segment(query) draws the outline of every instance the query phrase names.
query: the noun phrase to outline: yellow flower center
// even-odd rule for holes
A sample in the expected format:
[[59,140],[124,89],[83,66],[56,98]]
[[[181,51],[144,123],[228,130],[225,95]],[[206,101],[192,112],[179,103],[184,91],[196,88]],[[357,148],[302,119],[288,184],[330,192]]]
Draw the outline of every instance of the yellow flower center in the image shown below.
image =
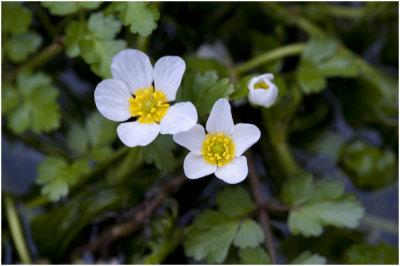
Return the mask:
[[260,89],[258,88],[265,89],[269,89],[269,87],[264,81],[260,81],[258,82],[254,85],[254,89]]
[[166,96],[163,92],[159,91],[154,91],[152,85],[150,88],[146,88],[139,90],[135,90],[136,98],[129,98],[130,106],[130,110],[132,117],[139,116],[137,122],[148,124],[160,121],[168,110],[169,104],[165,102],[167,102]]
[[202,150],[202,154],[207,163],[216,165],[220,167],[227,164],[232,161],[234,156],[235,146],[230,136],[227,136],[223,133],[215,133],[211,135],[207,134],[206,139],[203,143]]

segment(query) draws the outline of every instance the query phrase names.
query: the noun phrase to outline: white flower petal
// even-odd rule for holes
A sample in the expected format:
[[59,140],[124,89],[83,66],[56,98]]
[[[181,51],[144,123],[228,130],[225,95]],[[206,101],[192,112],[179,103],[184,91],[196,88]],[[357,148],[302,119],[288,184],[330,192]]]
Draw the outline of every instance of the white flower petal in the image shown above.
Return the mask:
[[268,85],[273,82],[270,81],[274,78],[273,74],[269,73],[266,74],[263,74],[256,77],[253,77],[250,81],[248,85],[248,87],[249,91],[254,90],[254,88],[255,84],[261,81],[263,81],[267,83]]
[[229,184],[235,184],[241,182],[247,177],[248,171],[247,160],[245,156],[241,156],[241,157],[234,158],[230,163],[222,167],[218,168],[218,169],[215,173],[216,176],[220,179]]
[[139,90],[144,88],[148,88],[152,85],[153,79],[153,69],[150,60],[146,54],[138,50],[131,49],[127,49],[120,52],[116,55],[114,57],[111,64],[111,70],[113,78],[121,80],[125,82],[132,94],[134,94],[135,90]]
[[213,173],[217,170],[217,166],[212,164],[207,163],[202,156],[194,154],[195,153],[190,152],[185,158],[183,166],[185,174],[189,179],[196,179],[209,175]]
[[278,95],[278,91],[277,87],[273,84],[271,86],[270,84],[268,89],[256,89],[250,92],[249,93],[248,97],[250,102],[256,105],[267,107],[267,108],[273,105]]
[[235,125],[235,129],[232,135],[232,139],[234,143],[235,147],[235,156],[239,157],[240,156],[250,147],[260,139],[261,133],[259,129],[254,125],[250,124],[249,124],[240,123]]
[[185,63],[183,59],[177,56],[166,56],[159,59],[156,63],[154,69],[154,79],[155,89],[161,91],[165,93],[168,101],[174,101],[176,97],[176,93],[181,83],[182,77],[185,70]]
[[99,111],[102,115],[108,119],[115,121],[124,121],[130,118],[131,114],[129,110],[130,103],[129,102],[129,98],[132,96],[124,82],[114,79],[108,79],[99,83],[96,88],[94,92],[94,97],[96,106]]
[[160,122],[161,127],[160,134],[176,134],[182,132],[187,131],[194,127],[197,122],[198,117],[196,109],[194,105],[190,102],[183,102],[172,105],[168,109],[168,110]]
[[197,155],[200,155],[202,151],[203,142],[205,141],[206,137],[204,127],[199,124],[198,124],[188,131],[173,135],[173,138],[176,143],[186,148],[193,153]]
[[222,98],[215,102],[207,122],[206,127],[207,131],[212,134],[221,132],[231,136],[234,130],[234,125],[232,116],[231,112],[231,108],[228,100]]
[[128,122],[120,124],[117,128],[117,132],[119,137],[124,144],[129,147],[141,146],[145,146],[152,142],[156,138],[159,133],[160,129],[160,125],[156,123],[146,124],[135,121],[133,122]]

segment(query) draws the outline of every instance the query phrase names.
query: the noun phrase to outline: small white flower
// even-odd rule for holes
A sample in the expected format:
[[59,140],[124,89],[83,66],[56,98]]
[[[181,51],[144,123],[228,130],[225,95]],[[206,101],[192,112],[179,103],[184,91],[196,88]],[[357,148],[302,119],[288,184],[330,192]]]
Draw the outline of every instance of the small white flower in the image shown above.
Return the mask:
[[[127,49],[117,54],[113,59],[111,65],[111,70],[113,79],[108,79],[99,83],[96,88],[94,94],[96,106],[102,115],[111,120],[120,122],[125,121],[132,117],[138,117],[136,121],[123,123],[118,126],[117,131],[119,137],[124,144],[129,147],[140,146],[146,146],[154,140],[159,133],[164,134],[174,134],[191,129],[196,123],[198,118],[196,109],[192,103],[188,102],[182,102],[171,105],[167,102],[175,101],[176,93],[180,85],[185,68],[185,62],[179,56],[166,56],[159,59],[153,68],[147,55],[140,51],[131,49]],[[153,89],[153,78],[155,90]]]
[[208,134],[205,133],[204,127],[198,124],[189,131],[173,135],[174,141],[180,145],[190,150],[190,152],[184,160],[184,171],[186,176],[191,179],[197,179],[213,173],[220,179],[230,184],[235,184],[244,180],[248,173],[247,161],[246,157],[242,155],[247,149],[259,140],[261,132],[255,125],[241,123],[234,125],[231,112],[231,108],[227,99],[219,99],[214,105],[207,122],[206,127]]
[[273,74],[268,73],[255,77],[251,79],[248,85],[249,92],[248,97],[250,102],[256,105],[267,107],[267,108],[273,105],[278,95],[278,89],[276,85],[272,83],[272,79],[274,78]]

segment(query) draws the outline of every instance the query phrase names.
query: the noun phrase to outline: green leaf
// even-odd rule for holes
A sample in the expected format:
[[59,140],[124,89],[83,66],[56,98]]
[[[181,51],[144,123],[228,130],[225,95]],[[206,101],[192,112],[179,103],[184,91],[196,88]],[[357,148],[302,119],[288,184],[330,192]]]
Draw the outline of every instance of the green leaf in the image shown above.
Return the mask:
[[233,85],[229,83],[229,79],[222,79],[218,80],[218,74],[214,71],[208,71],[203,73],[198,73],[192,72],[184,76],[182,85],[178,91],[177,96],[177,102],[187,101],[191,101],[195,105],[200,116],[208,113],[211,111],[212,107],[217,100],[229,96],[233,91]]
[[313,191],[314,187],[312,183],[312,175],[308,173],[303,173],[290,179],[285,183],[282,189],[282,194],[281,198],[284,203],[294,206],[299,205],[305,202],[309,199],[310,195]]
[[116,129],[118,124],[105,118],[96,111],[89,115],[85,123],[85,127],[91,148],[95,148],[100,147],[106,144],[108,144],[115,140],[116,136]]
[[104,16],[103,13],[99,12],[98,13],[92,14],[89,19],[88,24],[88,28],[91,33],[97,38],[103,40],[112,40],[121,29],[122,25],[121,24],[115,17],[111,15],[107,16]]
[[157,21],[160,16],[159,11],[154,6],[150,6],[148,2],[116,2],[112,4],[114,9],[120,12],[119,16],[123,24],[127,26],[130,25],[130,31],[133,33],[137,33],[143,36],[147,36],[151,34],[153,30],[157,29]]
[[4,2],[0,5],[2,5],[2,33],[11,33],[18,34],[25,33],[28,29],[29,25],[31,24],[32,18],[32,13],[29,9],[24,7],[21,2]]
[[89,187],[81,188],[74,197],[70,198],[62,204],[57,205],[55,208],[50,208],[45,212],[35,215],[31,223],[32,229],[32,235],[35,242],[42,255],[54,261],[58,261],[61,257],[65,255],[65,251],[68,247],[73,248],[70,244],[87,225],[89,228],[95,219],[99,222],[107,218],[101,215],[108,212],[126,211],[137,203],[141,195],[141,191],[135,187],[125,184],[118,186],[107,184],[93,184]]
[[260,265],[271,264],[271,261],[267,253],[260,247],[256,247],[258,248],[247,248],[240,251],[239,254],[241,264],[256,264]]
[[302,54],[299,66],[297,72],[297,80],[302,90],[305,94],[315,93],[319,92],[325,88],[327,84],[325,78],[334,76],[353,77],[357,76],[359,73],[359,66],[354,55],[347,51],[342,49],[339,49],[337,40],[329,37],[318,37],[310,40]]
[[254,248],[264,241],[264,234],[263,230],[258,223],[250,219],[246,219],[241,225],[235,237],[234,242],[233,244],[237,247],[242,249],[250,247]]
[[255,210],[256,206],[255,206],[247,192],[241,187],[230,187],[225,189],[218,194],[216,198],[216,202],[221,212],[228,215],[235,217],[236,216],[243,216],[248,214]]
[[248,90],[248,85],[251,79],[254,77],[258,76],[258,74],[250,74],[240,79],[235,85],[235,91],[230,95],[230,99],[239,99],[247,96],[249,91]]
[[100,161],[104,159],[111,154],[113,150],[109,145],[117,137],[116,130],[117,124],[114,122],[106,119],[102,116],[96,111],[87,116],[84,127],[78,124],[73,125],[67,135],[67,147],[71,150],[76,152],[81,155],[86,155],[95,160]]
[[66,196],[68,193],[69,187],[75,183],[79,178],[82,175],[86,173],[90,170],[90,166],[87,160],[81,159],[74,162],[70,165],[62,159],[52,157],[48,157],[38,166],[38,177],[36,180],[37,183],[43,186],[41,192],[49,197],[50,200],[54,201],[58,201],[62,196]]
[[355,244],[353,245],[345,251],[345,260],[347,264],[398,264],[398,257],[399,252],[398,248],[389,245],[381,241],[378,245],[362,244]]
[[302,54],[302,58],[311,60],[313,62],[317,63],[334,55],[335,55],[336,51],[337,51],[338,43],[336,39],[328,37],[318,37],[316,38],[312,38],[308,43],[305,49]]
[[113,149],[109,146],[105,146],[101,147],[95,148],[89,153],[89,157],[96,161],[101,161],[107,158],[113,153]]
[[61,115],[59,110],[59,106],[56,101],[59,92],[51,83],[51,78],[43,73],[32,74],[28,71],[24,70],[19,72],[17,79],[17,84],[16,88],[19,93],[21,103],[19,107],[8,113],[9,125],[10,129],[19,134],[30,128],[36,132],[47,132],[55,129],[59,127]]
[[317,254],[311,254],[311,252],[307,251],[305,251],[302,253],[291,262],[290,264],[308,264],[306,265],[315,264],[326,264],[326,260],[324,257]]
[[306,203],[313,202],[317,202],[323,200],[334,200],[338,199],[343,195],[344,191],[344,186],[340,182],[336,181],[330,181],[324,180],[319,182],[313,183],[313,179],[311,174],[305,172],[299,175],[288,180],[284,185],[282,189],[282,201],[289,205],[296,206]]
[[73,21],[66,27],[65,31],[66,35],[65,40],[66,51],[68,55],[68,56],[73,57],[80,55],[80,52],[79,43],[88,33],[88,31],[86,23],[81,21]]
[[318,68],[321,74],[326,77],[338,76],[347,77],[356,77],[359,72],[359,68],[356,62],[356,58],[348,52],[344,52],[326,61],[319,64]]
[[363,141],[357,140],[345,145],[342,150],[340,161],[345,171],[357,186],[363,189],[374,189],[382,187],[391,183],[397,179],[395,173],[397,165],[396,162],[396,157],[392,151],[388,150],[382,150],[368,145]]
[[11,110],[18,106],[19,100],[19,98],[17,90],[9,83],[3,83],[1,92],[2,94],[2,114],[6,114],[7,113]]
[[285,182],[282,191],[282,201],[289,205],[298,207],[290,211],[288,224],[290,231],[294,234],[301,234],[305,236],[317,236],[322,234],[323,226],[330,225],[340,227],[355,228],[358,224],[364,213],[361,203],[350,195],[344,195],[344,187],[339,181],[329,181],[325,180],[317,182],[313,182],[312,176],[307,173],[303,173]]
[[142,148],[143,153],[143,157],[146,162],[150,164],[154,162],[157,169],[162,170],[170,171],[174,169],[175,165],[175,160],[172,151],[175,145],[173,140],[171,136],[167,135],[159,135],[153,142],[146,146]]
[[192,55],[188,56],[185,56],[184,59],[187,66],[187,69],[195,70],[197,72],[205,72],[209,70],[216,70],[219,77],[224,78],[229,78],[230,74],[229,75],[229,71],[226,66],[225,66],[216,60],[212,58],[200,58],[196,56]]
[[85,62],[91,65],[91,70],[96,74],[100,76],[105,79],[111,78],[111,69],[110,67],[112,59],[116,54],[126,48],[126,40],[107,40],[107,41],[95,39],[84,40],[81,40],[79,44],[80,52]]
[[303,92],[307,94],[314,93],[318,92],[325,88],[327,83],[323,76],[319,71],[317,66],[313,63],[309,61],[304,60],[299,67],[298,71],[297,72],[297,80]]
[[92,13],[87,24],[79,21],[72,21],[66,29],[66,45],[67,53],[70,57],[74,57],[81,55],[85,62],[91,65],[91,71],[105,79],[111,78],[111,70],[110,66],[113,58],[116,54],[126,48],[126,40],[115,40],[113,39],[120,30],[121,28],[121,24],[112,14],[105,16],[102,12]]
[[12,112],[8,114],[9,123],[8,124],[9,127],[14,133],[19,134],[29,129],[31,121],[30,120],[30,115],[31,111],[28,106],[24,105],[18,108]]
[[365,211],[360,203],[354,198],[345,197],[334,201],[323,201],[306,204],[290,212],[289,217],[288,224],[290,231],[294,234],[301,234],[305,236],[317,236],[322,234],[323,230],[323,226],[332,225],[337,227],[356,228]]
[[205,258],[209,264],[222,263],[225,259],[236,232],[239,225],[235,219],[227,215],[208,210],[206,211],[198,217],[199,222],[195,222],[188,234],[184,246],[186,255],[192,257],[196,260],[199,261]]
[[35,52],[39,48],[42,43],[42,38],[40,35],[33,32],[28,32],[21,34],[13,35],[7,39],[4,48],[6,53],[8,57],[12,62],[17,63],[21,62],[27,59],[29,55]]
[[48,1],[44,2],[41,2],[42,6],[46,7],[52,15],[54,15],[63,16],[72,14],[80,10],[89,9],[87,10],[92,10],[98,8],[101,4],[101,2],[89,1],[91,2],[75,2],[59,1],[55,2]]
[[67,135],[67,139],[66,144],[69,149],[80,154],[84,154],[87,152],[88,148],[88,138],[85,129],[79,125],[75,125],[73,126],[72,126]]
[[114,165],[112,165],[107,173],[107,179],[110,183],[114,183],[118,182],[127,177],[130,178],[130,174],[132,173],[141,166],[143,161],[143,157],[141,151],[142,147],[133,147],[135,148],[130,148],[126,156]]

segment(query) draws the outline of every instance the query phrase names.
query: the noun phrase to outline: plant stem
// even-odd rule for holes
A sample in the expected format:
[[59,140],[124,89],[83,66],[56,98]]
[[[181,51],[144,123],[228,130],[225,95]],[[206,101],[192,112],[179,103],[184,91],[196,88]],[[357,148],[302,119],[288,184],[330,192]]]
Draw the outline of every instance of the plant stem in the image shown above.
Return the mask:
[[10,195],[4,194],[5,205],[6,209],[6,215],[11,234],[19,256],[23,264],[31,264],[31,259],[29,253],[24,236],[19,218],[18,214],[13,201]]
[[301,54],[305,47],[306,43],[294,43],[296,44],[291,44],[284,46],[278,48],[264,53],[252,59],[237,66],[235,70],[236,75],[242,74],[250,70],[269,62],[282,58]]
[[57,54],[62,51],[63,47],[63,42],[62,38],[56,38],[53,43],[46,47],[38,54],[34,57],[16,69],[8,75],[5,78],[10,81],[15,79],[19,71],[20,70],[24,68],[34,69],[40,66],[52,58]]
[[88,251],[92,253],[96,252],[101,246],[105,244],[109,244],[114,241],[118,239],[129,235],[133,233],[141,228],[145,222],[164,201],[167,197],[179,189],[188,179],[182,174],[181,174],[170,181],[161,187],[160,192],[150,195],[138,206],[138,210],[132,218],[124,222],[116,224],[104,229],[101,233],[99,233],[95,239],[88,244],[88,246],[84,247],[77,248],[73,253],[72,251],[73,256],[80,256],[83,252]]
[[398,225],[396,222],[386,219],[376,216],[368,214],[365,214],[361,221],[363,224],[381,229],[381,230],[393,235],[398,235]]
[[262,115],[265,126],[269,134],[271,141],[271,143],[275,150],[283,166],[287,176],[292,176],[299,172],[299,169],[296,162],[293,157],[288,146],[287,141],[287,132],[286,128],[284,128],[277,130],[275,122],[269,109],[263,108],[262,111]]
[[248,151],[247,154],[249,169],[249,178],[254,197],[256,201],[260,222],[264,232],[268,253],[271,259],[272,264],[277,264],[276,252],[275,251],[273,237],[272,232],[270,227],[269,218],[268,214],[264,207],[265,206],[264,202],[265,202],[261,189],[261,185],[256,169],[251,151]]
[[364,12],[365,7],[348,7],[340,5],[329,4],[325,4],[324,7],[325,11],[329,13],[330,15],[342,18],[347,18],[351,19],[352,18],[356,19],[362,16]]

